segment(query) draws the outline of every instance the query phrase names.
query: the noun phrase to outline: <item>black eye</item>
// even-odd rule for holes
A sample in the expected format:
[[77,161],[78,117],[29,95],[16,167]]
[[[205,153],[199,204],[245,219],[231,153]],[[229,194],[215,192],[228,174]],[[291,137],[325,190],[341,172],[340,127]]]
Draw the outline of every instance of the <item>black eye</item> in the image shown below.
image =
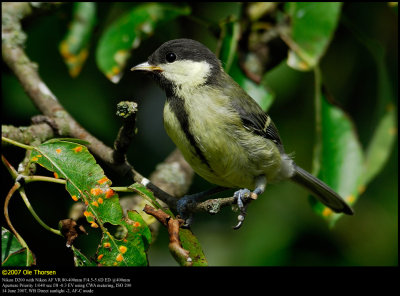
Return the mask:
[[166,56],[166,61],[170,63],[174,62],[176,59],[176,55],[173,53],[167,53]]

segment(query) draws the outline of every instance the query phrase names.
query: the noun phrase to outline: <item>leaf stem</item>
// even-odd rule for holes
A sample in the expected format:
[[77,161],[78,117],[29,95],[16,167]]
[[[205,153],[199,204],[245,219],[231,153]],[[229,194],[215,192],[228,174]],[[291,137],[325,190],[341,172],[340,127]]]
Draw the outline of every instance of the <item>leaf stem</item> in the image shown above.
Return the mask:
[[63,184],[66,184],[66,180],[64,179],[59,179],[51,177],[43,176],[24,176],[24,179],[26,183],[39,181],[48,182]]
[[1,157],[2,159],[3,164],[4,164],[14,180],[17,178],[18,174],[18,173],[13,166],[9,163],[7,159],[2,155]]
[[45,224],[36,213],[32,207],[26,195],[24,188],[19,188],[19,192],[25,204],[30,212],[33,216],[38,222],[39,224],[47,230],[53,233],[58,235],[63,236],[60,231],[52,228]]
[[2,137],[2,141],[6,142],[13,145],[17,146],[21,148],[29,150],[33,150],[35,148],[32,146],[26,145],[21,143],[5,137]]
[[5,199],[4,208],[4,215],[7,223],[11,230],[14,234],[22,246],[25,247],[29,252],[29,248],[24,240],[19,234],[13,226],[9,217],[8,210],[8,205],[11,199],[11,198],[15,192],[17,190],[21,187],[20,183],[16,182],[10,190]]
[[[27,244],[22,237],[16,230],[13,226],[9,217],[8,209],[8,205],[15,191],[19,189],[21,185],[19,182],[16,182],[10,190],[5,199],[4,208],[4,215],[7,223],[11,230],[14,234],[21,245],[22,247],[26,248],[27,252],[26,266],[29,266],[29,260],[31,252]],[[14,179],[16,179],[18,175],[18,173],[14,168],[7,160],[2,154],[2,162],[3,162]]]
[[134,192],[133,190],[128,187],[109,187],[113,190],[117,192]]

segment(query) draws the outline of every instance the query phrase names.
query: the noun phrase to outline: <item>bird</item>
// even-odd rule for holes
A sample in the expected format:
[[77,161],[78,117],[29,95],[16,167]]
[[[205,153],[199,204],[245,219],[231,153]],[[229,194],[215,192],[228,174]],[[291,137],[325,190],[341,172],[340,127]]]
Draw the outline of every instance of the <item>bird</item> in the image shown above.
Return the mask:
[[198,175],[217,187],[207,191],[182,197],[177,202],[178,213],[185,221],[185,226],[190,226],[193,217],[189,210],[206,196],[223,190],[235,188],[234,197],[241,213],[238,217],[239,222],[234,228],[240,228],[246,214],[245,198],[252,194],[253,200],[264,192],[267,185],[289,179],[301,185],[326,206],[335,212],[353,215],[354,211],[345,200],[325,183],[297,165],[291,157],[286,153],[277,128],[267,113],[263,111],[256,101],[247,94],[224,70],[221,62],[211,50],[201,43],[192,39],[182,38],[165,42],[149,56],[147,61],[131,68],[132,71],[146,71],[166,93],[166,99],[163,111],[163,121],[166,132],[181,152],[184,158]]

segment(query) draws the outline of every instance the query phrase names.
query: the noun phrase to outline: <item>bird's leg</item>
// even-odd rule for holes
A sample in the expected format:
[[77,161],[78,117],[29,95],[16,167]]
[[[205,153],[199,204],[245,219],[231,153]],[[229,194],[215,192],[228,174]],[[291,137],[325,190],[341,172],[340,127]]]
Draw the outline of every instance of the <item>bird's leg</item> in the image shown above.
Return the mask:
[[177,201],[177,211],[180,217],[181,218],[185,221],[183,225],[184,227],[188,227],[191,225],[193,216],[193,211],[197,204],[204,198],[215,194],[222,191],[228,190],[230,188],[221,187],[219,186],[202,192],[190,195],[186,195],[181,198]]
[[[234,196],[237,200],[237,204],[241,213],[238,216],[238,224],[232,228],[236,229],[235,230],[239,229],[242,225],[244,220],[247,213],[247,207],[249,203],[249,201],[253,199],[257,199],[257,197],[265,191],[266,186],[267,182],[266,177],[263,175],[256,178],[256,187],[254,191],[250,193],[250,190],[246,189],[241,189],[235,192]],[[251,199],[247,202],[245,204],[244,199],[246,197],[250,197]]]
[[245,204],[243,199],[246,197],[250,197],[251,192],[247,189],[240,189],[234,193],[234,198],[238,201],[236,201],[240,211],[240,213],[238,216],[238,224],[232,228],[236,229],[235,230],[240,228],[245,218],[247,209],[248,203]]

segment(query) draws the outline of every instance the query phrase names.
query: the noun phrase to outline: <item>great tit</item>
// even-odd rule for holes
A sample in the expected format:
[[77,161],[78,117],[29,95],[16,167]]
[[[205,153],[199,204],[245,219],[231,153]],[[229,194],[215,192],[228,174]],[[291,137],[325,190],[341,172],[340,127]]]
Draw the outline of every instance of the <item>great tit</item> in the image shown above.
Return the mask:
[[[271,119],[249,95],[226,73],[216,55],[202,44],[190,39],[176,39],[164,43],[149,57],[147,62],[137,65],[130,70],[148,71],[166,93],[166,101],[163,112],[164,126],[168,134],[196,173],[211,183],[223,188],[241,188],[233,194],[242,213],[239,217],[239,223],[236,228],[240,227],[245,214],[244,196],[251,194],[255,198],[264,192],[267,184],[289,179],[305,187],[320,201],[335,212],[353,215],[353,210],[336,192],[323,182],[298,166],[285,151],[278,131]],[[178,212],[188,223],[192,216],[185,213],[187,209],[206,195],[202,193],[183,197],[177,203]],[[219,190],[211,190],[212,194]]]

